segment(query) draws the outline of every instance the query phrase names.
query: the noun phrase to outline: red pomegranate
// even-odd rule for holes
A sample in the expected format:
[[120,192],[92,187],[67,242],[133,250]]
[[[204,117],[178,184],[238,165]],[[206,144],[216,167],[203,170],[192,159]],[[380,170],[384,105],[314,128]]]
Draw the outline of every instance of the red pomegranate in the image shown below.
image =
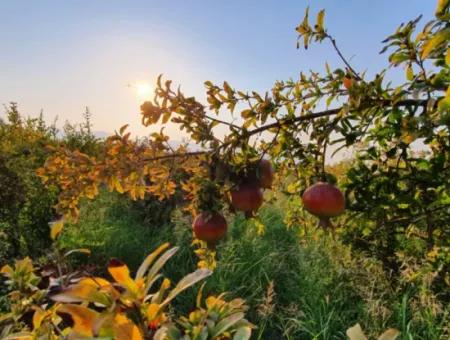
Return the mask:
[[266,189],[270,189],[272,186],[273,181],[274,177],[274,170],[270,161],[265,159],[262,159],[259,164],[259,183],[262,188]]
[[199,239],[211,244],[214,244],[221,240],[225,235],[227,231],[227,223],[225,219],[221,214],[214,212],[203,212],[197,216],[193,222],[193,228],[195,236]]
[[349,90],[352,88],[353,84],[353,79],[351,77],[347,76],[345,76],[343,80],[343,84],[346,89]]
[[306,189],[302,196],[303,205],[307,211],[325,221],[332,217],[342,214],[345,209],[345,200],[343,195],[340,190],[330,183],[318,182]]
[[240,184],[239,187],[231,191],[231,203],[235,210],[239,211],[248,212],[253,212],[257,210],[261,206],[263,202],[263,193],[261,189],[258,185],[254,184]]

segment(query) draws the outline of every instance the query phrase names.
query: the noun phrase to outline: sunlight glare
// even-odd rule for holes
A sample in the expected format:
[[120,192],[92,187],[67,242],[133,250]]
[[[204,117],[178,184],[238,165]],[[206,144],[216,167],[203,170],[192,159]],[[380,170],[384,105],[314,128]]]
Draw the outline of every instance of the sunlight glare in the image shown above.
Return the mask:
[[147,83],[138,83],[136,86],[136,93],[140,100],[141,99],[149,99],[152,94],[153,90],[151,86]]

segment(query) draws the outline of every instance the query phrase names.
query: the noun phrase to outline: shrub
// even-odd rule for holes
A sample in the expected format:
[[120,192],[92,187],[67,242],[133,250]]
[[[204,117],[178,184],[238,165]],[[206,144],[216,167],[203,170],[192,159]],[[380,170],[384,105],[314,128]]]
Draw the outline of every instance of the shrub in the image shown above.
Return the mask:
[[[45,337],[51,339],[63,336],[71,338],[94,337],[121,339],[184,339],[186,335],[195,338],[249,339],[253,326],[243,317],[246,307],[243,300],[237,299],[226,302],[223,295],[207,297],[205,307],[201,305],[201,293],[197,299],[197,309],[191,312],[188,317],[182,317],[175,323],[176,317],[171,315],[170,304],[176,296],[191,286],[211,275],[211,270],[199,269],[183,278],[172,288],[171,281],[163,276],[160,271],[165,264],[177,251],[177,247],[170,248],[166,242],[144,259],[133,279],[127,266],[117,259],[110,259],[108,266],[108,272],[115,281],[111,282],[101,277],[87,276],[80,272],[61,272],[61,263],[56,263],[56,271],[49,275],[50,269],[37,269],[29,257],[16,261],[14,266],[5,265],[1,270],[11,291],[9,297],[11,306],[9,312],[0,318],[2,329],[1,337],[5,339]],[[66,258],[71,252],[61,254],[57,248],[58,258]]]

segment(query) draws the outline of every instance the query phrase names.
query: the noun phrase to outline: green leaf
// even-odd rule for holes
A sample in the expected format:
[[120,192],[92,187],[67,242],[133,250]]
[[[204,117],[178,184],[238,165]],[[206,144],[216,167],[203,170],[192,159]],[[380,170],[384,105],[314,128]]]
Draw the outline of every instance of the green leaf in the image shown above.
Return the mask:
[[397,65],[405,61],[410,59],[410,55],[407,53],[395,53],[391,55],[390,54],[389,60],[392,64]]
[[222,334],[235,324],[244,318],[244,314],[243,312],[240,312],[233,314],[220,321],[214,328],[211,333],[211,337],[214,338]]
[[444,29],[435,34],[424,46],[422,52],[422,59],[423,59],[427,58],[430,53],[438,46],[442,43],[450,39],[450,27],[448,27]]
[[249,327],[242,327],[237,330],[233,337],[233,340],[246,340],[250,339],[251,335],[251,328]]
[[91,251],[89,249],[85,248],[82,248],[78,249],[74,249],[69,251],[64,254],[64,257],[67,257],[75,253],[80,253],[88,255],[92,254],[91,253]]
[[159,255],[163,251],[168,248],[169,244],[170,243],[164,243],[154,251],[146,257],[146,258],[142,263],[139,268],[136,274],[135,279],[137,280],[143,277],[145,273],[149,267]]
[[408,65],[406,69],[406,77],[408,81],[412,81],[414,78],[414,73],[411,65]]
[[160,328],[154,335],[154,339],[157,340],[174,340],[181,339],[182,335],[175,325],[171,324],[167,325],[165,325]]
[[179,281],[175,288],[171,291],[167,297],[160,305],[161,308],[166,305],[174,298],[180,293],[191,286],[211,275],[212,271],[208,269],[199,269],[192,273],[189,274]]
[[147,282],[152,280],[155,275],[157,275],[160,270],[171,257],[178,251],[179,247],[173,247],[165,252],[154,264],[149,270],[147,277]]

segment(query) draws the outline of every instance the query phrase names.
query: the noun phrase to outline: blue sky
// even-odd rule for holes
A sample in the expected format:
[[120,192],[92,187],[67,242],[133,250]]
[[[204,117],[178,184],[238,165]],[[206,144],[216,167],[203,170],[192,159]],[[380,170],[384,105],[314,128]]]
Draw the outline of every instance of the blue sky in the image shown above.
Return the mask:
[[[227,79],[232,86],[242,89],[268,90],[276,79],[296,78],[301,70],[323,70],[326,60],[332,66],[339,66],[340,62],[328,44],[314,45],[306,52],[295,48],[296,36],[294,29],[303,16],[305,8],[309,6],[314,14],[320,9],[326,9],[326,27],[358,70],[366,69],[373,73],[386,66],[386,56],[379,56],[381,41],[401,23],[422,14],[428,19],[433,15],[436,0],[288,0],[282,1],[256,0],[238,1],[174,0],[170,1],[156,0],[65,0],[0,0],[0,44],[0,104],[17,101],[22,112],[35,117],[42,108],[48,121],[59,115],[60,125],[67,119],[77,123],[87,105],[93,113],[94,130],[112,131],[129,122],[133,132],[142,134],[149,132],[139,124],[139,105],[142,100],[127,83],[148,82],[152,85],[160,72],[180,85],[185,92],[203,98],[203,80],[209,80],[220,83]],[[172,134],[175,139],[177,132],[173,129]]]

